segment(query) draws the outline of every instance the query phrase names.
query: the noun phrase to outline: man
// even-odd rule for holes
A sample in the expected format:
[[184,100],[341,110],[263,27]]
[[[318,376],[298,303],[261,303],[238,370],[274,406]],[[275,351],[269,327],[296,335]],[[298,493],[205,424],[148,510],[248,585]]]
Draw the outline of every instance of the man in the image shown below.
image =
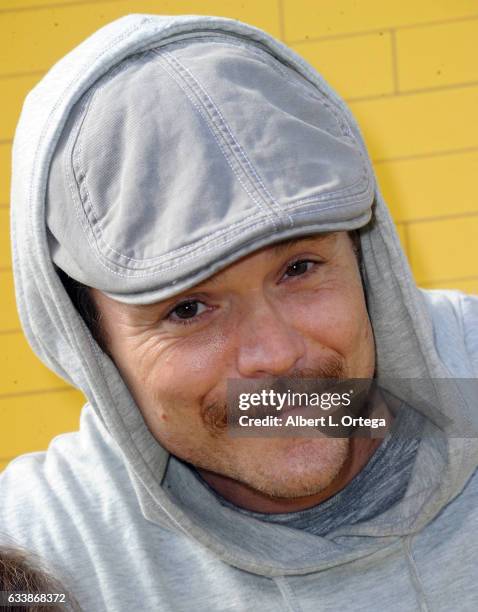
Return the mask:
[[[385,205],[378,190],[359,130],[343,103],[303,60],[264,32],[232,20],[193,16],[174,18],[135,15],[104,27],[55,66],[28,98],[15,139],[12,214],[14,261],[20,317],[33,349],[56,372],[80,388],[89,400],[82,413],[80,432],[57,437],[46,451],[15,460],[1,477],[0,529],[44,558],[86,610],[428,610],[476,610],[478,591],[475,585],[478,446],[475,441],[478,300],[453,292],[423,292],[416,288]],[[227,382],[254,383],[285,378],[383,379],[392,430],[383,438],[316,436],[232,436],[228,430]]]

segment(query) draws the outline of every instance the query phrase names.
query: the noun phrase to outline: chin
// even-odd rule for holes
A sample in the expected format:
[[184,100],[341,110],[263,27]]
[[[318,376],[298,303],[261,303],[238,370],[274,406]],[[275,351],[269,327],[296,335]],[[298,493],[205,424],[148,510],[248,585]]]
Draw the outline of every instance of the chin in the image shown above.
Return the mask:
[[262,452],[258,452],[243,465],[238,479],[257,491],[272,497],[289,498],[295,498],[314,495],[326,489],[338,475],[347,458],[350,440],[346,438],[296,438],[281,440],[287,444],[276,445],[272,448],[262,448]]

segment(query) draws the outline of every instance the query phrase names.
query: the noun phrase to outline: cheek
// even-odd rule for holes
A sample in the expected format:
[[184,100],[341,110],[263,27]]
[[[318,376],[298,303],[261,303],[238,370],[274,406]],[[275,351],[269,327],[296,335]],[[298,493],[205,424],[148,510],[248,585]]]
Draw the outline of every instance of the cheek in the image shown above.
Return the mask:
[[369,344],[370,336],[370,326],[361,288],[353,285],[347,287],[322,289],[311,296],[309,300],[291,305],[289,311],[294,319],[294,325],[304,336],[317,343],[333,350],[345,357],[351,356],[355,352],[364,348],[364,344]]
[[140,358],[136,360],[137,368],[133,377],[136,391],[135,398],[143,410],[150,412],[154,412],[163,419],[169,419],[175,412],[194,409],[204,395],[217,386],[223,377],[224,357],[226,349],[226,338],[220,333],[200,335],[169,341],[157,340],[154,346],[144,347]]

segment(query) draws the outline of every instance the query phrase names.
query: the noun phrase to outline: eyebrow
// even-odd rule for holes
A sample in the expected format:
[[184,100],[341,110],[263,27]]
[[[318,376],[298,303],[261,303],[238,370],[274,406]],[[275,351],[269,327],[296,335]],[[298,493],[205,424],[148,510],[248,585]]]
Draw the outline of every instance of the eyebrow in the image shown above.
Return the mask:
[[296,238],[287,239],[277,243],[274,246],[273,251],[275,255],[280,255],[302,242],[318,242],[324,240],[333,234],[331,232],[325,232],[318,234],[313,234],[309,236],[300,236]]
[[[273,248],[273,252],[275,256],[280,256],[300,243],[307,242],[320,242],[331,236],[335,232],[322,232],[319,233],[291,238],[280,241],[271,245]],[[220,282],[220,277],[214,275],[206,279],[198,284],[199,287],[205,286],[206,290],[209,286],[213,286]],[[171,302],[175,299],[181,299],[181,295],[170,298]],[[182,293],[186,294],[193,290],[191,289],[186,290]]]
[[[274,256],[278,257],[291,249],[300,243],[308,242],[312,242],[316,243],[324,240],[331,236],[335,232],[323,232],[314,234],[285,239],[271,245]],[[215,275],[203,281],[200,285],[204,284],[208,286],[211,285],[213,286],[220,282],[220,278]]]

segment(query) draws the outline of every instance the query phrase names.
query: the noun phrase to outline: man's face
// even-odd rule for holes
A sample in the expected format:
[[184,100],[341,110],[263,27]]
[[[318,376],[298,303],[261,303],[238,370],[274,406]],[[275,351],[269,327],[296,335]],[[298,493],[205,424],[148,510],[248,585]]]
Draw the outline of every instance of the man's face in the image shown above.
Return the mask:
[[346,460],[349,440],[323,437],[231,437],[226,429],[216,425],[225,415],[227,379],[252,379],[284,376],[372,378],[375,364],[373,333],[367,311],[357,261],[350,238],[345,231],[304,238],[260,249],[178,296],[150,305],[135,306],[118,303],[97,290],[92,290],[108,340],[108,348],[153,435],[172,454],[198,467],[239,481],[269,495],[287,498],[316,494],[330,484]]

